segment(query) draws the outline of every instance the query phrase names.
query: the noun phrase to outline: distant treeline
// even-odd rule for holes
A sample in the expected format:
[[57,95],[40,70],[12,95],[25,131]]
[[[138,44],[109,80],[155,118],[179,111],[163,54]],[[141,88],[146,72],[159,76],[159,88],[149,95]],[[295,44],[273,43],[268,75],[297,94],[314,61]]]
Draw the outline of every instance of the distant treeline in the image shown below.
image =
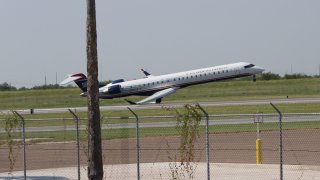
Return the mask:
[[1,84],[0,85],[0,91],[9,91],[26,90],[43,89],[57,89],[68,88],[72,88],[75,86],[61,86],[57,84],[51,84],[39,86],[35,86],[31,88],[21,87],[22,88],[17,88],[6,82],[5,82]]
[[279,76],[281,75],[273,73],[269,72],[266,72],[268,73],[263,73],[257,76],[257,79],[260,80],[271,80],[288,79],[297,79],[314,78],[319,78],[319,75],[315,75],[313,76],[300,73],[290,74],[286,74],[283,76]]
[[[315,75],[313,76],[299,73],[293,74],[285,74],[284,76],[280,76],[279,74],[272,73],[270,72],[266,72],[268,73],[263,73],[256,76],[256,79],[259,80],[265,80],[263,81],[273,80],[290,79],[299,79],[314,78],[318,78],[320,77],[319,75]],[[244,77],[242,78],[238,78],[238,80],[252,80],[252,77]]]
[[[279,74],[272,73],[270,72],[266,72],[268,73],[263,73],[257,76],[256,79],[259,80],[271,80],[290,79],[297,79],[314,78],[318,78],[320,77],[319,75],[315,75],[313,76],[300,73],[292,74],[285,74],[284,76],[280,76]],[[67,86],[61,86],[57,84],[51,84],[47,85],[35,86],[31,88],[21,87],[22,88],[17,88],[6,82],[0,84],[0,91],[11,91],[24,90],[43,89],[56,89],[69,88],[73,88],[76,87],[71,85]],[[252,80],[252,77],[246,77],[244,78],[239,78],[239,80]],[[101,84],[106,84],[110,82],[111,81],[107,81],[105,82],[101,82]]]

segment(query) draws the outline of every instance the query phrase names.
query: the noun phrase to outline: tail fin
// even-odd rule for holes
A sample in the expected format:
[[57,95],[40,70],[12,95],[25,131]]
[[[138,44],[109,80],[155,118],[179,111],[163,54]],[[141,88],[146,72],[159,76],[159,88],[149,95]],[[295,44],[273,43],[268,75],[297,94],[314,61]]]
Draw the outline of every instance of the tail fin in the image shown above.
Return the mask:
[[60,85],[64,85],[69,83],[73,81],[74,81],[83,92],[86,92],[87,90],[87,78],[84,74],[80,73],[76,74],[72,74],[67,76],[69,77],[67,78],[60,83]]

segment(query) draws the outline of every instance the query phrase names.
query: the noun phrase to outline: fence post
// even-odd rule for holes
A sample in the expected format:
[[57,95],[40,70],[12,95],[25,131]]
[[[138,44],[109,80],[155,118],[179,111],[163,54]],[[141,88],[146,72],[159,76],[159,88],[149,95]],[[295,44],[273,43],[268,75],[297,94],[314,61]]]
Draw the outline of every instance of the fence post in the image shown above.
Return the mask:
[[78,180],[80,180],[81,176],[80,178],[80,149],[79,134],[79,119],[77,115],[70,109],[68,109],[69,111],[73,116],[76,123],[76,134],[77,138],[76,136],[77,140],[77,162],[78,166],[77,164],[78,168],[77,166],[78,170],[77,168],[78,172]]
[[128,107],[127,107],[130,112],[135,116],[136,120],[136,143],[137,159],[137,179],[140,180],[140,150],[139,135],[139,119],[137,114]]
[[14,111],[12,112],[19,117],[21,119],[22,123],[22,132],[23,148],[23,161],[24,175],[24,179],[26,180],[26,142],[25,138],[26,140],[25,131],[25,120],[18,112]]
[[209,154],[210,149],[209,146],[209,117],[206,111],[198,104],[196,106],[203,112],[206,118],[206,152],[207,168],[207,179],[210,180],[210,162],[209,157],[210,159]]
[[272,107],[276,110],[279,115],[279,135],[280,133],[279,137],[280,139],[279,138],[280,154],[280,180],[283,180],[283,148],[282,133],[282,114],[281,112],[274,104],[270,103]]

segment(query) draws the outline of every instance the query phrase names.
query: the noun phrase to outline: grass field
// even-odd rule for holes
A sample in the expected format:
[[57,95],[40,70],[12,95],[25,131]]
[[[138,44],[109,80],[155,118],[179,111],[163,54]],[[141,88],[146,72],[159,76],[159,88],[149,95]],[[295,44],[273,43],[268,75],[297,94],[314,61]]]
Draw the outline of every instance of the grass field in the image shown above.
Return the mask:
[[[311,79],[286,80],[260,81],[255,82],[235,80],[231,81],[219,82],[195,86],[179,90],[178,92],[164,99],[165,102],[184,102],[188,103],[192,102],[211,101],[241,100],[250,99],[266,99],[279,98],[312,97],[320,97],[320,79]],[[66,107],[77,107],[86,106],[86,98],[80,97],[80,90],[77,88],[69,89],[41,90],[14,91],[10,92],[0,92],[0,109],[18,109],[41,108]],[[209,114],[251,114],[259,112],[262,113],[275,113],[274,109],[269,105],[244,105],[240,106],[220,106],[204,107]],[[278,104],[277,107],[284,113],[305,113],[320,112],[320,103],[298,103],[296,104]],[[133,115],[128,111],[108,111],[100,113],[104,122],[109,124],[134,122],[133,119],[126,118]],[[28,133],[28,138],[33,138],[38,137],[51,139],[54,141],[70,140],[74,138],[75,131],[66,131],[58,132],[48,132]],[[114,129],[112,130],[103,130],[103,138],[121,138],[134,137],[135,129]],[[63,120],[37,121],[27,120],[26,125],[30,127],[74,125],[74,122],[70,120]],[[252,124],[248,125],[226,125],[214,126],[213,132],[222,132],[253,131]],[[141,132],[142,136],[176,135],[174,128],[161,128],[161,134],[159,128],[144,128]],[[135,110],[139,116],[152,116],[175,115],[174,111],[170,111],[163,109]],[[71,113],[61,113],[59,114],[43,114],[23,115],[27,119],[56,118],[72,118]],[[319,122],[304,122],[302,123],[286,123],[286,129],[307,128],[320,128]],[[101,105],[107,105],[126,104],[122,99],[115,99],[111,100],[101,100]],[[174,119],[152,119],[149,118],[140,120],[141,123],[147,122],[174,121]],[[276,123],[268,123],[263,130],[273,130],[277,128]],[[77,113],[82,120],[81,124],[85,125],[87,114],[84,112]],[[121,119],[111,120],[105,117],[122,117]],[[131,101],[141,99],[141,97],[130,97]],[[4,128],[4,121],[0,121],[0,127]],[[0,117],[1,120],[7,116],[2,114]],[[84,136],[84,131],[81,135]]]
[[[250,81],[238,80],[225,81],[193,86],[179,90],[174,94],[163,99],[166,102],[189,102],[212,101],[240,100],[247,99],[263,99],[291,97],[320,97],[320,79],[313,78],[311,79],[277,80],[269,81],[260,81],[254,82]],[[4,110],[9,109],[13,110],[18,109],[43,108],[64,107],[79,107],[86,106],[86,98],[81,97],[78,95],[82,92],[77,88],[73,88],[69,89],[37,90],[15,91],[0,92],[0,109]],[[106,100],[101,100],[101,105],[127,104],[123,99],[118,99]],[[142,98],[140,97],[129,97],[130,100],[136,101]]]
[[[284,80],[262,81],[253,82],[251,81],[241,81],[237,80],[205,84],[182,89],[176,93],[164,99],[165,102],[174,102],[181,101],[185,102],[212,101],[236,100],[249,99],[260,99],[283,98],[287,96],[292,97],[320,97],[320,79],[311,79]],[[86,106],[86,98],[79,96],[80,91],[77,87],[70,89],[40,90],[15,91],[9,92],[0,92],[0,109],[16,109],[39,108],[62,107],[69,107]],[[240,106],[222,106],[204,107],[209,114],[240,114],[261,112],[266,113],[275,113],[274,109],[269,105],[244,105]],[[320,112],[320,103],[300,103],[296,104],[280,104],[276,106],[284,113],[301,113]],[[126,110],[124,111],[108,111],[100,113],[102,117],[123,117],[123,119],[117,120],[108,120],[108,123],[126,123],[126,117],[133,115]],[[72,125],[73,121],[54,120],[48,121],[27,121],[26,126],[43,126]],[[164,109],[148,109],[146,110],[136,110],[136,113],[141,116],[150,116],[175,115],[174,111],[168,111]],[[43,114],[23,115],[27,119],[56,118],[72,118],[71,113],[61,113],[59,114]],[[101,105],[122,104],[126,103],[121,99],[115,99],[111,100],[101,100]],[[141,122],[172,121],[168,119],[141,119]],[[87,113],[81,111],[78,115],[83,120],[82,124],[86,124]],[[136,100],[140,97],[130,97],[130,99]],[[0,119],[5,118],[5,115],[1,114]],[[5,126],[0,122],[0,128]]]
[[[51,132],[27,132],[25,136],[29,139],[38,138],[42,138],[45,140],[36,140],[30,142],[50,141],[54,142],[75,141],[76,135],[76,131],[55,131]],[[221,125],[209,126],[209,133],[226,133],[249,132],[256,132],[256,125],[252,123],[253,124],[245,124],[225,125]],[[175,136],[179,134],[175,127],[168,127],[164,128],[163,127],[159,128],[140,128],[140,137],[146,137],[169,136]],[[101,135],[103,140],[114,139],[132,138],[136,137],[136,129],[109,129],[107,130],[103,130]],[[283,123],[283,130],[298,129],[320,129],[320,122],[292,122],[290,123]],[[278,123],[264,123],[260,125],[260,130],[265,131],[269,131],[278,130]],[[87,135],[85,131],[80,131],[80,137],[81,141],[86,140]],[[199,134],[204,134],[205,130],[204,126],[199,127]],[[20,133],[16,133],[15,135],[17,139],[20,139],[21,135]],[[5,133],[0,133],[0,137],[6,137]]]

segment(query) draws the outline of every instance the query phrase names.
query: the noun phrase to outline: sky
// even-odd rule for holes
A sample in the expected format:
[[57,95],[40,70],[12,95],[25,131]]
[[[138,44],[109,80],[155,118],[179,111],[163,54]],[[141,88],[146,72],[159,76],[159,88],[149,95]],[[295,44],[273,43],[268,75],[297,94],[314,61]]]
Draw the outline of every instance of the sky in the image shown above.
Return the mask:
[[[169,0],[96,0],[99,74],[99,80],[106,80],[123,78],[128,80],[144,77],[139,69],[143,68],[156,75],[188,70],[243,61],[250,62],[263,67],[269,72],[280,74],[291,73],[303,73],[311,75],[319,74],[320,68],[320,0]],[[11,0],[1,2],[0,11],[0,83],[7,82],[16,87],[31,87],[37,85],[44,85],[46,76],[47,84],[54,84],[63,80],[68,74],[82,72],[86,74],[86,0]]]

